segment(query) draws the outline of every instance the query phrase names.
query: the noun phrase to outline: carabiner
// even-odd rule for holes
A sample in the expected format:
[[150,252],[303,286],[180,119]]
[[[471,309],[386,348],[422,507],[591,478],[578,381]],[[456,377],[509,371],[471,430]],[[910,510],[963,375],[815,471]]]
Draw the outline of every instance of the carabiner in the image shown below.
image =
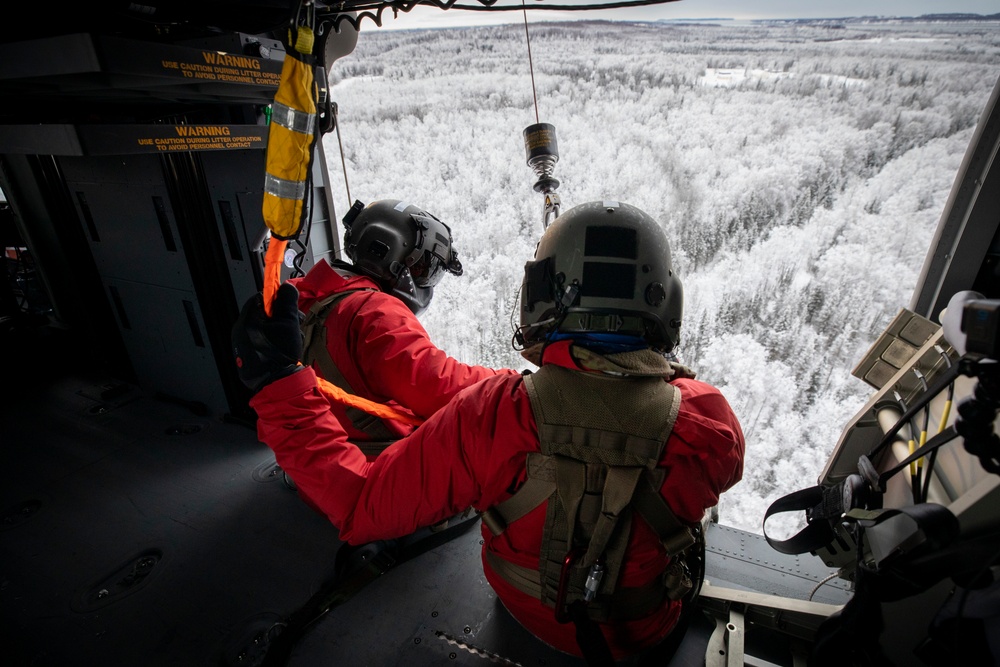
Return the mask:
[[562,565],[555,603],[555,618],[558,623],[562,624],[570,622],[571,618],[566,607],[566,598],[568,585],[569,573],[572,566],[580,557],[586,551],[581,546],[568,552],[565,557]]

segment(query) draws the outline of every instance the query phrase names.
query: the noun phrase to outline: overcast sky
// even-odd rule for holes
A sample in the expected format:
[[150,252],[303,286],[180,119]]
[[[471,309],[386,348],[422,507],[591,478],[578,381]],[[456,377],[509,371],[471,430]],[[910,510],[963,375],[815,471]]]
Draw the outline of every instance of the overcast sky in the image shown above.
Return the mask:
[[[795,0],[681,0],[676,2],[630,9],[600,10],[581,12],[560,12],[548,10],[528,10],[528,22],[589,19],[640,20],[707,18],[757,19],[762,18],[808,18],[870,16],[916,16],[933,13],[964,13],[987,14],[1000,13],[1000,0],[841,0],[837,2],[803,2]],[[430,27],[452,27],[516,22],[523,23],[524,13],[520,11],[492,12],[474,12],[451,9],[446,11],[429,7],[418,7],[408,13],[401,12],[395,20],[389,10],[383,14],[383,29],[408,29]],[[600,0],[542,0],[545,4],[560,5],[594,4]],[[498,5],[521,7],[521,0],[499,0]],[[377,29],[374,23],[366,20],[362,29]],[[477,0],[458,0],[462,4],[475,4]],[[527,5],[539,4],[539,0],[527,0]]]

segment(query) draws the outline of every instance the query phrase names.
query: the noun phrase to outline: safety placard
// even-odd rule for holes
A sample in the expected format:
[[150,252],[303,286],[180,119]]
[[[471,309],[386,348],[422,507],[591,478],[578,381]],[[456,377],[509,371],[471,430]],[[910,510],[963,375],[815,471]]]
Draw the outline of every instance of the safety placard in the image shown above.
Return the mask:
[[84,154],[103,154],[166,153],[200,151],[267,149],[268,127],[261,125],[227,125],[135,125],[78,126],[77,130]]
[[184,60],[161,59],[160,64],[165,74],[176,73],[184,78],[203,81],[213,81],[277,87],[280,82],[280,72],[268,71],[261,67],[266,62],[259,58],[243,56],[207,51],[199,51],[196,58],[188,58]]
[[268,127],[264,125],[109,125],[0,125],[0,153],[73,156],[92,155],[122,155],[148,153],[167,154],[177,152],[232,150],[265,150],[268,142]]
[[124,39],[112,38],[103,38],[101,44],[104,56],[104,67],[106,71],[172,79],[182,84],[201,83],[232,84],[269,89],[276,90],[280,82],[282,61],[210,49],[200,49],[167,45],[159,45],[154,49]]

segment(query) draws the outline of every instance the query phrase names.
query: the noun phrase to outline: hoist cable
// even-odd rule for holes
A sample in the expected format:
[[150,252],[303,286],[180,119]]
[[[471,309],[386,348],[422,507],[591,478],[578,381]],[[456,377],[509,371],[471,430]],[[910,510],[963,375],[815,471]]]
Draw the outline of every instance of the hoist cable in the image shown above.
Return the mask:
[[538,107],[537,90],[536,91],[535,80],[533,70],[533,62],[530,45],[530,40],[528,28],[527,11],[525,3],[525,0],[522,0],[522,7],[524,15],[524,24],[529,64],[529,68],[531,79],[535,113],[536,119],[536,123],[540,123]]
[[340,130],[339,114],[339,110],[336,104],[333,105],[333,111],[335,120],[334,122],[342,166],[342,170],[344,177],[347,200],[349,207],[353,200],[350,193],[346,164],[345,153],[343,148]]

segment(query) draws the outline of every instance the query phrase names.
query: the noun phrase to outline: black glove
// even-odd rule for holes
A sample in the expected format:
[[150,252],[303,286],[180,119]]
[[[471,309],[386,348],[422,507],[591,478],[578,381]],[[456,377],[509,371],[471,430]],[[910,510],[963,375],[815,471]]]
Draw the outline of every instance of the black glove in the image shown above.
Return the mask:
[[255,393],[269,383],[299,370],[303,344],[298,307],[298,291],[292,284],[284,283],[278,289],[272,304],[272,317],[267,317],[264,309],[262,293],[257,293],[246,302],[232,330],[232,345],[239,376],[242,382]]

